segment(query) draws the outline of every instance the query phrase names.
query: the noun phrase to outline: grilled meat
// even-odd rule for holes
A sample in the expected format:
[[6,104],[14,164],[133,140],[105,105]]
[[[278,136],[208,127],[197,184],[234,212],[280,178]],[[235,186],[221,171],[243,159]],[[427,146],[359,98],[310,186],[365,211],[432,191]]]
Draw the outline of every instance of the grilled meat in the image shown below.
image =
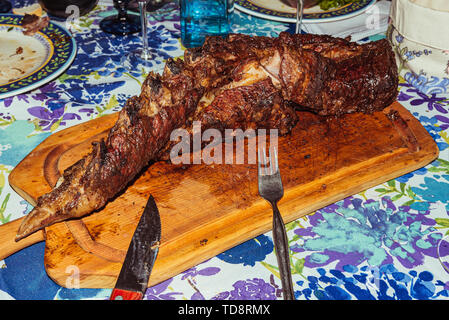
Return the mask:
[[22,19],[22,25],[24,29],[23,32],[26,35],[33,35],[40,30],[43,29],[48,26],[50,20],[49,17],[40,17],[34,14],[25,14],[23,18]]
[[70,218],[83,216],[101,207],[119,191],[123,189],[134,176],[152,159],[157,159],[159,154],[169,140],[171,131],[184,124],[195,109],[202,92],[201,88],[195,88],[190,76],[185,72],[164,78],[157,74],[150,74],[144,82],[140,96],[130,98],[120,113],[117,122],[110,131],[107,140],[95,143],[90,154],[65,170],[61,180],[51,192],[40,197],[36,206],[24,220],[19,229],[16,239],[19,239],[50,224]]
[[[318,38],[308,36],[299,38],[283,35],[283,41],[285,48],[280,71],[284,91],[284,98],[296,103],[304,109],[323,115],[340,115],[345,113],[358,112],[369,113],[380,110],[395,101],[397,94],[398,75],[393,53],[387,40],[382,40],[361,45],[342,39],[338,39],[327,36]],[[309,50],[296,50],[299,46]]]
[[16,241],[44,227],[69,218],[80,217],[100,208],[126,186],[149,162],[168,158],[171,143],[170,134],[174,129],[183,128],[191,132],[193,121],[200,121],[203,129],[212,128],[220,129],[277,128],[281,135],[288,134],[298,121],[294,108],[307,109],[322,115],[336,116],[350,112],[371,112],[381,110],[396,100],[398,76],[393,53],[386,40],[362,45],[328,36],[294,35],[283,33],[277,38],[257,37],[232,34],[226,39],[210,36],[202,47],[185,51],[184,61],[169,59],[162,75],[151,73],[144,82],[140,95],[129,99],[119,115],[118,121],[110,131],[106,141],[95,142],[91,153],[66,170],[57,186],[49,193],[40,197],[36,206],[24,220],[17,233]]

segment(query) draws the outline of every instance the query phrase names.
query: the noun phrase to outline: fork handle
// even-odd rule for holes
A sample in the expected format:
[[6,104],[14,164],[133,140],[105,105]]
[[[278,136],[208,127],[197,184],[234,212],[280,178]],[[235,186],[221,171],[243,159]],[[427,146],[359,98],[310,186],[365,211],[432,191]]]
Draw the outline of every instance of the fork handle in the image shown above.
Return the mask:
[[273,236],[276,253],[280,274],[283,292],[284,300],[295,300],[292,281],[290,261],[288,241],[284,223],[276,203],[272,202],[271,204],[273,209]]

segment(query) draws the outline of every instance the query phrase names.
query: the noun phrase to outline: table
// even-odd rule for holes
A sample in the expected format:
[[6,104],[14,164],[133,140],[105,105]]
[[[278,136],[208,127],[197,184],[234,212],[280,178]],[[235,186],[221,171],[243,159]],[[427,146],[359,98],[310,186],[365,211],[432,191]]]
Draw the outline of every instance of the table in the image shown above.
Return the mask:
[[[344,299],[362,300],[411,299],[447,299],[449,295],[449,274],[440,262],[437,250],[439,242],[449,230],[449,92],[425,95],[401,78],[399,100],[422,124],[436,141],[440,150],[440,158],[425,167],[316,211],[287,225],[292,261],[293,280],[296,298],[301,300]],[[50,135],[66,128],[102,115],[118,111],[129,97],[138,93],[144,77],[140,71],[129,72],[119,64],[122,53],[140,45],[138,34],[122,38],[104,34],[97,25],[103,17],[112,13],[110,6],[101,2],[71,29],[78,45],[78,53],[71,67],[57,79],[31,92],[0,100],[0,222],[5,223],[27,214],[33,207],[11,189],[8,183],[8,174],[29,152]],[[282,299],[271,232],[270,231],[229,250],[174,277],[147,289],[144,299],[209,300],[267,300]],[[40,242],[18,252],[0,262],[0,299],[26,299],[39,300],[66,299],[71,300],[94,299],[108,299],[112,289],[81,289],[60,287],[46,275],[44,267],[44,243]],[[170,4],[157,14],[149,16],[149,45],[157,56],[152,68],[156,71],[160,71],[166,58],[182,56],[178,8]],[[237,12],[238,26],[235,31],[260,35],[275,36],[284,30],[293,31],[295,26],[256,18]],[[449,254],[447,249],[439,254]]]

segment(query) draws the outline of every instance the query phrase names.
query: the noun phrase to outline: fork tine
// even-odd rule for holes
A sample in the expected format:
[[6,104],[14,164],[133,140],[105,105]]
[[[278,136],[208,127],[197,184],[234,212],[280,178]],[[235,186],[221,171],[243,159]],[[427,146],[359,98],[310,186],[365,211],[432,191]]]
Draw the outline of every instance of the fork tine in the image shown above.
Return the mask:
[[274,171],[273,173],[277,172],[279,170],[278,161],[277,149],[274,145],[273,147],[274,159],[273,158],[274,166]]
[[265,169],[266,163],[265,150],[264,148],[260,149],[259,147],[258,152],[259,159],[258,162],[258,166],[259,176],[262,175],[266,174],[266,167]]
[[265,169],[265,175],[269,175],[271,174],[269,170],[271,169],[268,166],[268,160],[270,161],[270,167],[271,165],[271,160],[272,159],[267,159],[266,155],[266,151],[265,148],[262,148],[263,152],[264,163]]
[[270,165],[269,167],[270,171],[270,175],[273,175],[274,173],[274,168],[273,163],[274,165],[273,159],[272,148],[270,145],[269,152],[269,159]]

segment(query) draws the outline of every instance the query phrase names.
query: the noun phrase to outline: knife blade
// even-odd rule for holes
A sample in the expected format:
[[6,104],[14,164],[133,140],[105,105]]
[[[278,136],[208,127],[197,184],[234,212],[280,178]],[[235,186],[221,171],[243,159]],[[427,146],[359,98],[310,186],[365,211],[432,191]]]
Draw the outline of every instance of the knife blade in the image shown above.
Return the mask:
[[140,219],[131,241],[123,264],[114,288],[110,296],[110,300],[141,300],[147,287],[148,281],[155,261],[158,253],[161,236],[161,222],[159,212],[154,199],[151,194]]

